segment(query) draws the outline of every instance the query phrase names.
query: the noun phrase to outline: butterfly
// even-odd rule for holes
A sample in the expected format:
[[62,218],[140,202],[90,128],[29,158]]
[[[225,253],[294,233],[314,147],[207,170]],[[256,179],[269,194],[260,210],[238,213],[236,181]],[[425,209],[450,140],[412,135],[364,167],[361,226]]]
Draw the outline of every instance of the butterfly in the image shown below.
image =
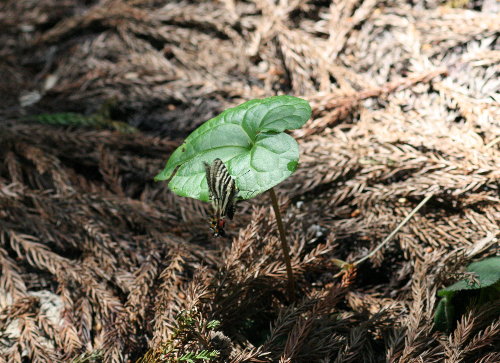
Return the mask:
[[238,190],[236,186],[234,178],[230,175],[225,165],[221,159],[217,158],[210,164],[204,162],[207,182],[208,186],[210,199],[213,207],[214,213],[213,217],[210,220],[210,229],[214,232],[214,237],[221,236],[225,236],[225,218],[233,219],[235,209],[235,205],[237,198]]

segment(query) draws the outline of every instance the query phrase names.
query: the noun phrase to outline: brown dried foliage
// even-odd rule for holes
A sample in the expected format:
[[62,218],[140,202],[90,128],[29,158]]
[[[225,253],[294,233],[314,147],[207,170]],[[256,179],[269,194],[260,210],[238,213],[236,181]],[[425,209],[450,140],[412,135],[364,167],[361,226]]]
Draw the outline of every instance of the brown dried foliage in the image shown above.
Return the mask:
[[[438,1],[335,1],[267,0],[239,1],[63,0],[7,0],[0,3],[0,123],[0,360],[46,362],[91,359],[120,362],[152,357],[173,336],[179,315],[187,311],[195,314],[195,324],[175,339],[179,352],[220,349],[220,362],[499,362],[497,303],[468,312],[449,335],[431,330],[437,291],[470,261],[498,253],[500,134],[498,4],[489,0],[467,1],[459,7]],[[151,182],[179,141],[201,122],[241,101],[283,93],[306,97],[313,107],[313,118],[301,129],[293,132],[302,147],[299,171],[280,186],[291,250],[293,267],[299,291],[296,301],[287,300],[286,279],[274,217],[265,196],[241,204],[228,240],[211,239],[206,223],[207,205],[170,194],[164,185]],[[140,128],[140,134],[125,135],[110,131],[45,126],[25,121],[25,115],[67,111],[93,114],[105,104],[111,104],[111,117]],[[435,196],[374,258],[339,278],[332,258],[354,261],[375,247],[429,191]],[[205,326],[212,320],[222,321],[218,332],[209,332]]]

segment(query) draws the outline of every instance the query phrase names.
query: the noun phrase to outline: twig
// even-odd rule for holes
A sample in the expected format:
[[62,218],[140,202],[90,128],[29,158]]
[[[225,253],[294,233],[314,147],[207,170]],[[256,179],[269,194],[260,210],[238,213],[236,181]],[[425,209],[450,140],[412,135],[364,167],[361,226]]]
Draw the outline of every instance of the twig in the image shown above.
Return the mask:
[[485,146],[485,148],[489,148],[494,146],[496,144],[500,142],[500,137],[498,137],[492,141]]
[[393,238],[396,234],[413,216],[413,215],[417,213],[420,208],[424,206],[433,195],[432,193],[426,196],[407,216],[384,240],[384,241],[377,246],[374,250],[364,257],[357,261],[351,264],[355,266],[358,265],[371,257],[378,251]]
[[288,278],[288,284],[290,299],[293,300],[295,295],[295,286],[289,251],[282,220],[278,202],[277,197],[275,193],[273,187],[269,191],[271,196],[272,204],[276,217],[277,224],[280,236],[281,243],[285,261]]

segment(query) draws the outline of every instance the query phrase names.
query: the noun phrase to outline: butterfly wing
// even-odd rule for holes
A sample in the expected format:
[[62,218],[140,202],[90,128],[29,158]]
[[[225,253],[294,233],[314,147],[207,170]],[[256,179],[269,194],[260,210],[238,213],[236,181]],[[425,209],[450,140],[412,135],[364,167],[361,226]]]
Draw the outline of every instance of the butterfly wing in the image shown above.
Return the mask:
[[221,159],[215,159],[211,165],[206,163],[205,166],[207,181],[211,201],[214,209],[215,217],[216,219],[227,217],[232,220],[234,213],[234,207],[237,190],[235,181],[229,173],[225,165]]
[[228,218],[232,220],[235,212],[236,206],[235,207],[236,198],[238,191],[235,185],[235,183],[234,179],[231,179],[232,184],[230,185],[225,204],[224,209],[224,215],[228,217]]
[[212,166],[209,164],[205,162],[204,163],[206,175],[206,178],[209,191],[209,195],[211,202],[214,198],[214,191],[212,173]]

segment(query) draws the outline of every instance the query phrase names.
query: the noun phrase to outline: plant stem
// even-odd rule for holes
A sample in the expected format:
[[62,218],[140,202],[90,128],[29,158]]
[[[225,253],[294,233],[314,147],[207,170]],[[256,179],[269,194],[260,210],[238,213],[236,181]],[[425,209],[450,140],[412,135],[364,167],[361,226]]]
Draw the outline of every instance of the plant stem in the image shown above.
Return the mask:
[[417,213],[420,208],[424,206],[427,202],[434,194],[430,193],[415,207],[397,227],[371,252],[367,255],[352,264],[355,266],[363,262],[371,257],[378,251],[395,236],[398,231],[412,218],[415,213]]
[[288,284],[290,299],[293,300],[295,295],[295,286],[293,274],[289,252],[288,243],[286,239],[285,233],[284,229],[277,197],[275,193],[273,187],[269,191],[271,198],[272,204],[275,214],[281,242],[286,267],[288,278]]

